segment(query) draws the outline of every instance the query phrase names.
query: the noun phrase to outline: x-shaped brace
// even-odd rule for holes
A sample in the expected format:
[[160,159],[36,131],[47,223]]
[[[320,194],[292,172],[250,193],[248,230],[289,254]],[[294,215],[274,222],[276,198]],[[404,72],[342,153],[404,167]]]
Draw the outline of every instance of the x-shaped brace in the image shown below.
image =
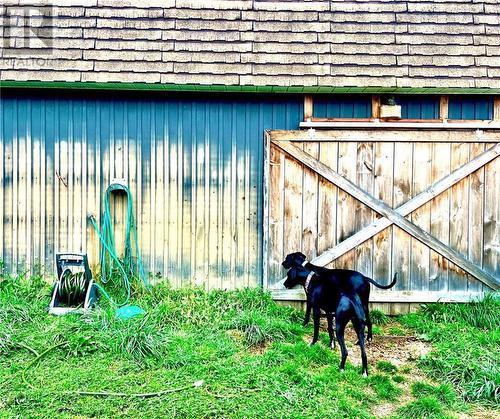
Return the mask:
[[496,290],[500,288],[500,280],[479,267],[456,251],[443,243],[404,217],[409,214],[474,171],[496,158],[500,152],[500,144],[497,144],[477,157],[428,188],[396,209],[392,209],[391,207],[362,190],[356,185],[310,155],[288,141],[273,141],[272,143],[335,185],[383,216],[338,245],[326,251],[311,262],[323,267],[341,255],[370,238],[392,224],[396,225],[447,259],[491,288]]

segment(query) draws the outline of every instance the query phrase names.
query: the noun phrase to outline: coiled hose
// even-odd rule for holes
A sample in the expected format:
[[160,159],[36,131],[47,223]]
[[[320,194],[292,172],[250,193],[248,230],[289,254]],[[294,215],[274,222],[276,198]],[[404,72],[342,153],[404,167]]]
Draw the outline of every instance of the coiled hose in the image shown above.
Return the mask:
[[[106,190],[104,198],[104,210],[101,231],[99,228],[96,220],[93,215],[89,215],[89,219],[95,230],[100,240],[102,245],[100,253],[101,277],[101,282],[104,284],[115,280],[116,276],[114,273],[118,272],[122,285],[125,290],[126,295],[124,300],[118,303],[113,301],[102,287],[98,286],[100,290],[104,295],[118,306],[122,306],[128,303],[131,295],[131,280],[134,276],[140,278],[145,286],[149,288],[149,283],[145,274],[138,244],[137,233],[134,217],[132,195],[127,186],[117,183],[112,183]],[[125,192],[127,201],[127,210],[125,234],[124,257],[120,260],[117,254],[115,244],[114,229],[110,207],[110,194],[115,191],[121,191]],[[135,259],[133,256],[133,251],[131,235],[135,243]]]

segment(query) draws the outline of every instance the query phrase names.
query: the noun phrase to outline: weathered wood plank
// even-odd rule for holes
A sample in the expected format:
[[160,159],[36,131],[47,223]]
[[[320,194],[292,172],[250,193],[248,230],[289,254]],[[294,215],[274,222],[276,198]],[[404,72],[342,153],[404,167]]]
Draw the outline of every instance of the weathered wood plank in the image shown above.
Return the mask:
[[[450,189],[450,247],[462,255],[468,256],[468,224],[469,202],[469,178],[465,178]],[[467,275],[461,268],[455,265],[451,265],[449,276],[449,291],[467,291]],[[452,144],[451,161],[451,169],[453,170],[461,165],[465,164],[469,159],[469,145],[464,143]]]
[[[403,144],[399,144],[395,144],[394,166],[394,179],[393,202],[395,207],[402,205],[412,197],[412,182],[413,144],[409,143]],[[395,290],[406,290],[410,289],[410,279],[411,273],[410,269],[411,255],[411,239],[399,226],[395,226],[393,230],[393,243],[392,266],[392,271],[399,273],[399,280],[394,289]]]
[[381,99],[379,95],[372,95],[372,118],[376,119],[380,118],[380,111]]
[[316,171],[322,176],[336,184],[340,188],[347,191],[353,197],[363,202],[374,210],[388,218],[405,231],[425,243],[430,247],[444,255],[451,261],[489,286],[496,289],[500,287],[500,280],[494,277],[472,263],[457,252],[442,243],[420,228],[416,226],[391,208],[367,194],[350,181],[324,165],[291,143],[282,142],[278,142],[277,145],[289,154],[292,155],[302,163]]
[[[283,217],[284,221],[284,234],[283,255],[302,250],[302,214],[303,198],[302,194],[303,188],[303,167],[296,159],[285,154],[284,175],[284,213]],[[302,145],[300,142],[296,148],[301,151]]]
[[[319,183],[318,200],[319,204],[318,217],[318,255],[320,255],[326,250],[336,244],[336,236],[337,226],[336,222],[337,212],[337,200],[338,188],[330,182],[319,176]],[[333,170],[337,171],[338,149],[338,143],[325,143],[320,143],[320,154],[319,161],[329,167]]]
[[[470,302],[484,297],[484,293],[480,292],[422,291],[382,291],[374,289],[370,294],[370,303],[391,303],[400,304],[417,303],[446,302]],[[278,290],[271,290],[271,294],[275,300],[288,301],[305,301],[305,294],[302,288],[296,288],[289,290],[284,289]],[[393,309],[398,310],[397,306]]]
[[[270,241],[271,215],[271,208],[270,191],[272,190],[271,181],[271,151],[270,136],[268,131],[265,131],[264,136],[264,143],[263,150],[264,154],[263,159],[263,237],[263,272],[262,285],[264,289],[267,289],[269,285],[271,260],[271,254],[274,250],[274,247]],[[279,278],[274,272],[272,278]]]
[[[343,190],[339,189],[337,203],[337,242],[341,242],[352,235],[356,232],[356,215],[353,209],[357,204],[354,198]],[[343,178],[347,179],[351,182],[356,182],[357,142],[339,143],[338,162],[338,171]],[[335,260],[335,268],[354,269],[356,265],[356,253],[353,249]]]
[[[413,150],[414,144],[410,143],[395,143],[394,164],[394,176],[393,203],[396,208],[412,198]],[[392,255],[392,272],[398,272],[398,282],[393,289],[394,291],[411,289],[411,276],[412,238],[403,230],[398,226],[393,226],[393,232]],[[396,303],[395,310],[405,310]]]
[[[356,184],[363,190],[373,196],[374,175],[373,177],[374,156],[373,143],[358,142],[357,147],[356,174]],[[356,247],[356,270],[370,277],[373,277],[373,240],[368,240]],[[368,225],[373,221],[373,211],[359,201],[356,201],[355,213],[356,223],[355,231],[359,231]]]
[[[393,203],[394,143],[388,143],[375,143],[375,165],[374,196],[391,207],[394,207]],[[374,245],[373,264],[373,277],[378,280],[392,278],[392,232],[392,227],[387,227],[374,236],[373,241]],[[360,231],[356,235],[360,234]]]
[[283,216],[284,214],[284,182],[285,154],[279,150],[276,146],[270,145],[269,172],[269,182],[271,194],[269,196],[269,252],[267,257],[269,261],[268,278],[272,278],[276,279],[280,277],[281,273],[281,263],[284,258]]
[[[470,174],[470,188],[469,192],[470,202],[469,210],[468,259],[479,266],[482,266],[483,230],[484,191],[484,167]],[[479,143],[469,145],[469,154],[471,159],[475,158],[479,155],[484,152],[485,144]],[[474,292],[479,292],[483,291],[483,284],[470,276],[468,278],[468,290]]]
[[[303,187],[302,195],[303,199],[302,216],[302,252],[310,257],[316,257],[318,253],[317,245],[318,227],[318,174],[305,166],[303,169]],[[319,155],[319,143],[304,143],[304,151],[317,159]]]
[[466,130],[446,129],[438,126],[436,129],[423,132],[418,129],[364,129],[304,130],[293,131],[283,130],[277,130],[271,131],[271,139],[273,142],[282,141],[294,141],[341,142],[400,142],[404,143],[417,142],[445,143],[484,142],[490,142],[495,143],[500,141],[500,130],[484,130],[470,129]]
[[441,120],[446,121],[448,118],[449,98],[448,96],[444,95],[443,94],[440,98],[440,107],[439,111],[440,117]]
[[496,277],[500,277],[500,211],[499,199],[500,195],[500,157],[485,166],[485,183],[484,220],[484,234],[483,265],[484,269]]
[[494,99],[493,118],[494,121],[500,121],[500,96],[495,96]]
[[[449,196],[449,189],[445,189],[431,201],[431,234],[445,244],[449,244],[450,213]],[[434,291],[443,291],[448,289],[448,269],[449,263],[447,259],[437,252],[431,250],[430,255],[431,261],[429,275],[429,290]],[[447,143],[433,143],[432,167],[431,182],[435,182],[447,175],[451,172],[450,164],[451,158],[451,144]]]
[[[429,289],[429,274],[430,252],[429,248],[423,243],[412,237],[411,242],[410,281],[410,290],[421,291]],[[422,143],[414,143],[414,153],[413,172],[412,176],[413,180],[413,194],[416,195],[422,192],[431,182],[431,171],[432,161],[431,150],[432,144]],[[426,203],[412,213],[411,218],[413,223],[427,232],[430,232],[430,204]]]
[[311,95],[304,95],[304,121],[306,121],[311,118],[313,117],[313,96]]

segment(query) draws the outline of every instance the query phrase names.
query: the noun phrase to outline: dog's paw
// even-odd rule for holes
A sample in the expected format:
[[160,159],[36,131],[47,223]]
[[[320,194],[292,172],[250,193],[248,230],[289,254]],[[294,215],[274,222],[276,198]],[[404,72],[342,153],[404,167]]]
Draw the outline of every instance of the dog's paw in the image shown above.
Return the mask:
[[309,343],[309,346],[313,346],[317,341],[313,340]]
[[373,336],[372,335],[368,335],[370,336],[367,336],[367,342],[371,342],[373,340]]
[[334,341],[330,343],[330,349],[334,350],[336,347],[335,341]]
[[363,372],[362,376],[363,374],[363,377],[367,378],[368,377],[368,373],[366,371],[364,372]]

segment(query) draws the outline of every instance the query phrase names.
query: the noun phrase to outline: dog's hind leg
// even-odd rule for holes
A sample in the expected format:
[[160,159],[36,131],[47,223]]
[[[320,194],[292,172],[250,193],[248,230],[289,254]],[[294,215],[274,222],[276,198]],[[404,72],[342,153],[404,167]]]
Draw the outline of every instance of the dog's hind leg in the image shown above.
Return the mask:
[[340,369],[342,372],[345,368],[345,365],[348,354],[347,348],[345,343],[344,334],[345,327],[347,322],[337,316],[336,317],[336,331],[337,337],[341,351],[341,358]]
[[367,358],[365,348],[365,339],[364,330],[365,326],[364,322],[360,321],[357,319],[353,319],[352,321],[357,335],[361,353],[362,363],[362,372],[363,376],[368,377],[368,369]]
[[304,316],[303,326],[305,326],[309,323],[311,310],[311,305],[309,299],[310,298],[307,298],[306,303],[305,318]]
[[318,340],[319,335],[320,317],[320,309],[316,307],[313,307],[313,313],[314,331],[313,338],[311,342],[310,341],[310,346],[314,345]]
[[330,341],[330,347],[331,349],[335,349],[335,333],[333,327],[333,320],[334,314],[332,313],[326,313],[327,320],[328,326],[328,330]]
[[372,341],[373,337],[372,332],[372,324],[369,313],[369,309],[367,305],[363,307],[364,308],[366,316],[366,325],[368,330],[367,331],[367,340],[368,342]]

